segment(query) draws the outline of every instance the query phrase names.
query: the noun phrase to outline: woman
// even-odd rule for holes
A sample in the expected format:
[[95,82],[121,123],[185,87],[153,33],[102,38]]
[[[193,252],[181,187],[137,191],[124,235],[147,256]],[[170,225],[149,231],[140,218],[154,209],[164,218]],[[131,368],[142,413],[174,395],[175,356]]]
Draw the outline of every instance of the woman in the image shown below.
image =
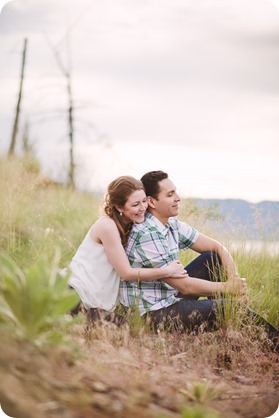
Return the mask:
[[105,215],[99,219],[91,227],[77,251],[70,264],[72,274],[69,280],[69,285],[74,288],[79,295],[86,309],[97,308],[111,312],[115,309],[118,301],[119,284],[121,279],[127,281],[153,281],[158,279],[177,278],[185,278],[186,272],[178,260],[171,262],[168,266],[160,268],[131,268],[124,249],[133,223],[142,223],[147,207],[147,200],[143,185],[140,181],[130,176],[121,176],[110,183],[105,197],[104,208]]

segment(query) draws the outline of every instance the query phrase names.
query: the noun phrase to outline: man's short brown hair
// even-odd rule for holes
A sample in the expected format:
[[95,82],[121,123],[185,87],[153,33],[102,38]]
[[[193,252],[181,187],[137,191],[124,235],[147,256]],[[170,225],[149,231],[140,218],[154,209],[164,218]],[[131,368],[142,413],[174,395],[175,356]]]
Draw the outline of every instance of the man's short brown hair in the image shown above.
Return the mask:
[[158,195],[160,191],[159,182],[163,180],[168,178],[168,174],[162,171],[152,171],[147,173],[142,176],[141,181],[143,183],[145,190],[147,196],[150,196],[156,199],[158,198]]

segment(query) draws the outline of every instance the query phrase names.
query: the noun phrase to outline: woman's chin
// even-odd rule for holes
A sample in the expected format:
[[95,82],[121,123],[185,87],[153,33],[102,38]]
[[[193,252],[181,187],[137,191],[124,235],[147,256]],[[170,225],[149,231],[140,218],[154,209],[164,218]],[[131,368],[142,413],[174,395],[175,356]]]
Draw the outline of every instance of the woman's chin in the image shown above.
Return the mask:
[[142,223],[145,219],[145,217],[143,216],[137,216],[134,220],[135,223]]

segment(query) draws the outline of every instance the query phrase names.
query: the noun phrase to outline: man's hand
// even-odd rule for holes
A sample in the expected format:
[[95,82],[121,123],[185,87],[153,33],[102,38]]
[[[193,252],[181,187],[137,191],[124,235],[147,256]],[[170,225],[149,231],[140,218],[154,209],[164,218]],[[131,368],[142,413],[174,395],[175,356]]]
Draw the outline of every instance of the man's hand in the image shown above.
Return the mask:
[[224,284],[224,293],[233,295],[238,296],[245,296],[247,292],[247,289],[246,278],[240,278],[236,273],[235,275],[231,275],[228,279]]

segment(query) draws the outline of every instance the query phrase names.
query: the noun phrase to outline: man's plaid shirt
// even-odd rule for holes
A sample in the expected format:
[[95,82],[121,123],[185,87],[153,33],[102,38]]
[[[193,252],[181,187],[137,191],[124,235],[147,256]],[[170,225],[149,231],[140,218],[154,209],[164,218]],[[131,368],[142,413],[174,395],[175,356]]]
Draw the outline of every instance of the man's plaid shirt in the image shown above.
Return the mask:
[[[163,225],[156,217],[147,212],[145,222],[138,224],[134,224],[125,250],[132,267],[143,267],[147,268],[162,267],[179,258],[179,250],[186,249],[192,246],[196,242],[199,232],[187,224],[180,221],[175,218],[170,218],[167,224]],[[181,299],[176,297],[178,291],[162,281],[158,280],[150,282],[139,282],[120,281],[120,299],[122,304],[127,307],[138,307],[141,315],[152,310],[157,310],[171,305]]]

